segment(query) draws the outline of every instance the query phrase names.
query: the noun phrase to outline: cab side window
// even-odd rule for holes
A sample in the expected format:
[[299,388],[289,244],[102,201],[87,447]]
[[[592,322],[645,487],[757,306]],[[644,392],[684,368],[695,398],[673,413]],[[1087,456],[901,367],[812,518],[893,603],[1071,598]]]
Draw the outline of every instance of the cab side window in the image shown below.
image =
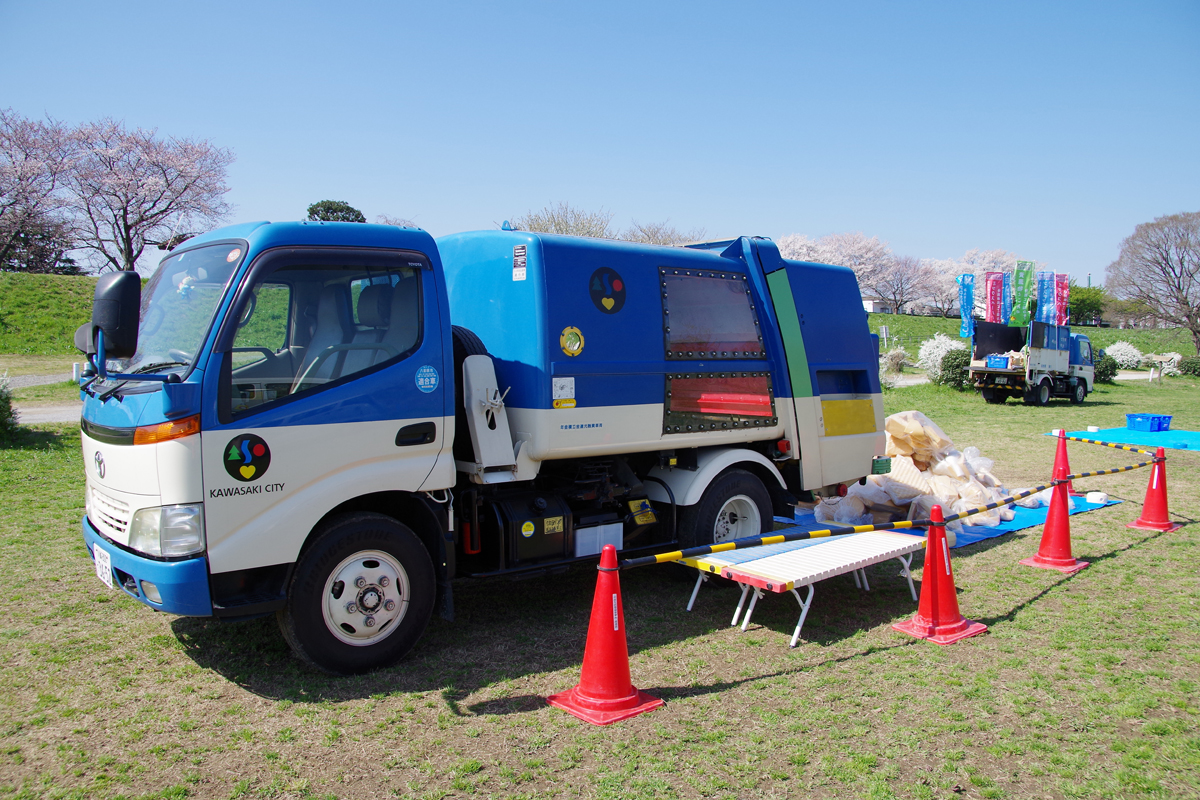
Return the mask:
[[326,263],[298,263],[293,258],[258,277],[254,286],[243,296],[232,347],[228,407],[235,416],[302,394],[319,392],[325,386],[404,358],[419,345],[421,337],[421,263],[408,267]]

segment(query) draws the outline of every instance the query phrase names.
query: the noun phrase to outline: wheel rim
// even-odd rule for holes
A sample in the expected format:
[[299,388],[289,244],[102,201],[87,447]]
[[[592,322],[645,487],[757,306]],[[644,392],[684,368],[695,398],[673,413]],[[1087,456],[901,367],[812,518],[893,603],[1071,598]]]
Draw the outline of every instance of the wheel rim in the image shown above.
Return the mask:
[[327,628],[333,636],[343,643],[354,646],[368,646],[380,642],[398,628],[409,607],[410,588],[407,572],[393,556],[381,551],[361,551],[343,560],[331,573],[325,584],[322,606],[323,617]]
[[1050,395],[1050,388],[1049,384],[1043,382],[1039,388],[1039,401],[1042,405],[1048,402]]
[[1085,397],[1085,389],[1081,384],[1076,386],[1075,394],[1078,402],[1082,402]]
[[762,531],[762,521],[757,504],[746,495],[736,495],[725,501],[717,515],[714,526],[713,537],[714,544],[757,535]]

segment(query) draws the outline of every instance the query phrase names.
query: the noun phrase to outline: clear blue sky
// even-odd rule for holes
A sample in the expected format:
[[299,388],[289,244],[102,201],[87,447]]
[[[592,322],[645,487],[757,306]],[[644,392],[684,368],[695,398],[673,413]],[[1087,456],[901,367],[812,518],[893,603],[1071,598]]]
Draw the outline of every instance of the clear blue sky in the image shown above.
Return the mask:
[[168,135],[205,138],[234,151],[231,221],[298,219],[316,199],[343,199],[367,213],[410,217],[435,235],[486,227],[555,201],[615,212],[614,224],[668,220],[682,229],[704,227],[710,237],[861,231],[888,241],[898,253],[945,259],[973,247],[1006,249],[1096,283],[1136,224],[1164,214],[1200,209],[1200,2],[807,3],[796,2],[420,3],[101,2],[0,0],[4,47],[0,105],[73,123],[109,116]]

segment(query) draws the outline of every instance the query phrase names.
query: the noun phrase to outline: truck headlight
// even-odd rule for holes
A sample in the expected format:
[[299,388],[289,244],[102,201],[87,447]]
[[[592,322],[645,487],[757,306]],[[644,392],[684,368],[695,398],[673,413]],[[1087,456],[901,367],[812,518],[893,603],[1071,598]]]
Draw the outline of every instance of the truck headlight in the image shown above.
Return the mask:
[[129,547],[152,556],[167,557],[186,556],[202,552],[206,546],[203,516],[203,503],[145,508],[135,512],[130,524]]

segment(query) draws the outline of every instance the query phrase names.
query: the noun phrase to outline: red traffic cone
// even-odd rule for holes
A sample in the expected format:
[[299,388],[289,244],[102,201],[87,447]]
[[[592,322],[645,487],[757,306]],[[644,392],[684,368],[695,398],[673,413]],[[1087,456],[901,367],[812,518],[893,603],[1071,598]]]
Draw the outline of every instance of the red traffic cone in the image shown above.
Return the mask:
[[1136,522],[1128,524],[1128,528],[1170,532],[1182,527],[1182,523],[1171,522],[1168,516],[1168,506],[1164,447],[1159,447],[1156,451],[1150,479],[1145,497],[1142,513]]
[[549,696],[546,702],[592,724],[605,725],[628,718],[663,705],[663,701],[633,687],[631,682],[617,562],[616,549],[613,545],[605,545],[602,551],[580,681],[576,686],[565,692]]
[[[1057,429],[1052,433],[1059,438],[1056,453],[1054,466],[1052,474],[1057,475],[1060,464],[1064,471],[1063,474],[1067,475],[1071,474],[1068,457],[1065,433],[1065,429]],[[1077,492],[1073,486],[1072,482],[1066,483],[1068,495],[1073,496],[1083,496],[1083,493]]]
[[[1087,567],[1090,563],[1075,559],[1072,554],[1070,535],[1068,499],[1068,483],[1057,483],[1053,488],[1050,505],[1038,553],[1032,557],[1020,560],[1020,564],[1033,567],[1056,570],[1066,574],[1072,574]],[[1053,476],[1055,480],[1062,480],[1069,474],[1064,458],[1061,463],[1057,457]],[[1060,447],[1065,451],[1065,440],[1060,440]]]
[[931,523],[927,539],[925,560],[918,611],[910,621],[892,624],[892,628],[920,639],[926,639],[940,645],[947,645],[987,630],[987,625],[963,618],[959,610],[948,548],[940,504],[931,508]]

